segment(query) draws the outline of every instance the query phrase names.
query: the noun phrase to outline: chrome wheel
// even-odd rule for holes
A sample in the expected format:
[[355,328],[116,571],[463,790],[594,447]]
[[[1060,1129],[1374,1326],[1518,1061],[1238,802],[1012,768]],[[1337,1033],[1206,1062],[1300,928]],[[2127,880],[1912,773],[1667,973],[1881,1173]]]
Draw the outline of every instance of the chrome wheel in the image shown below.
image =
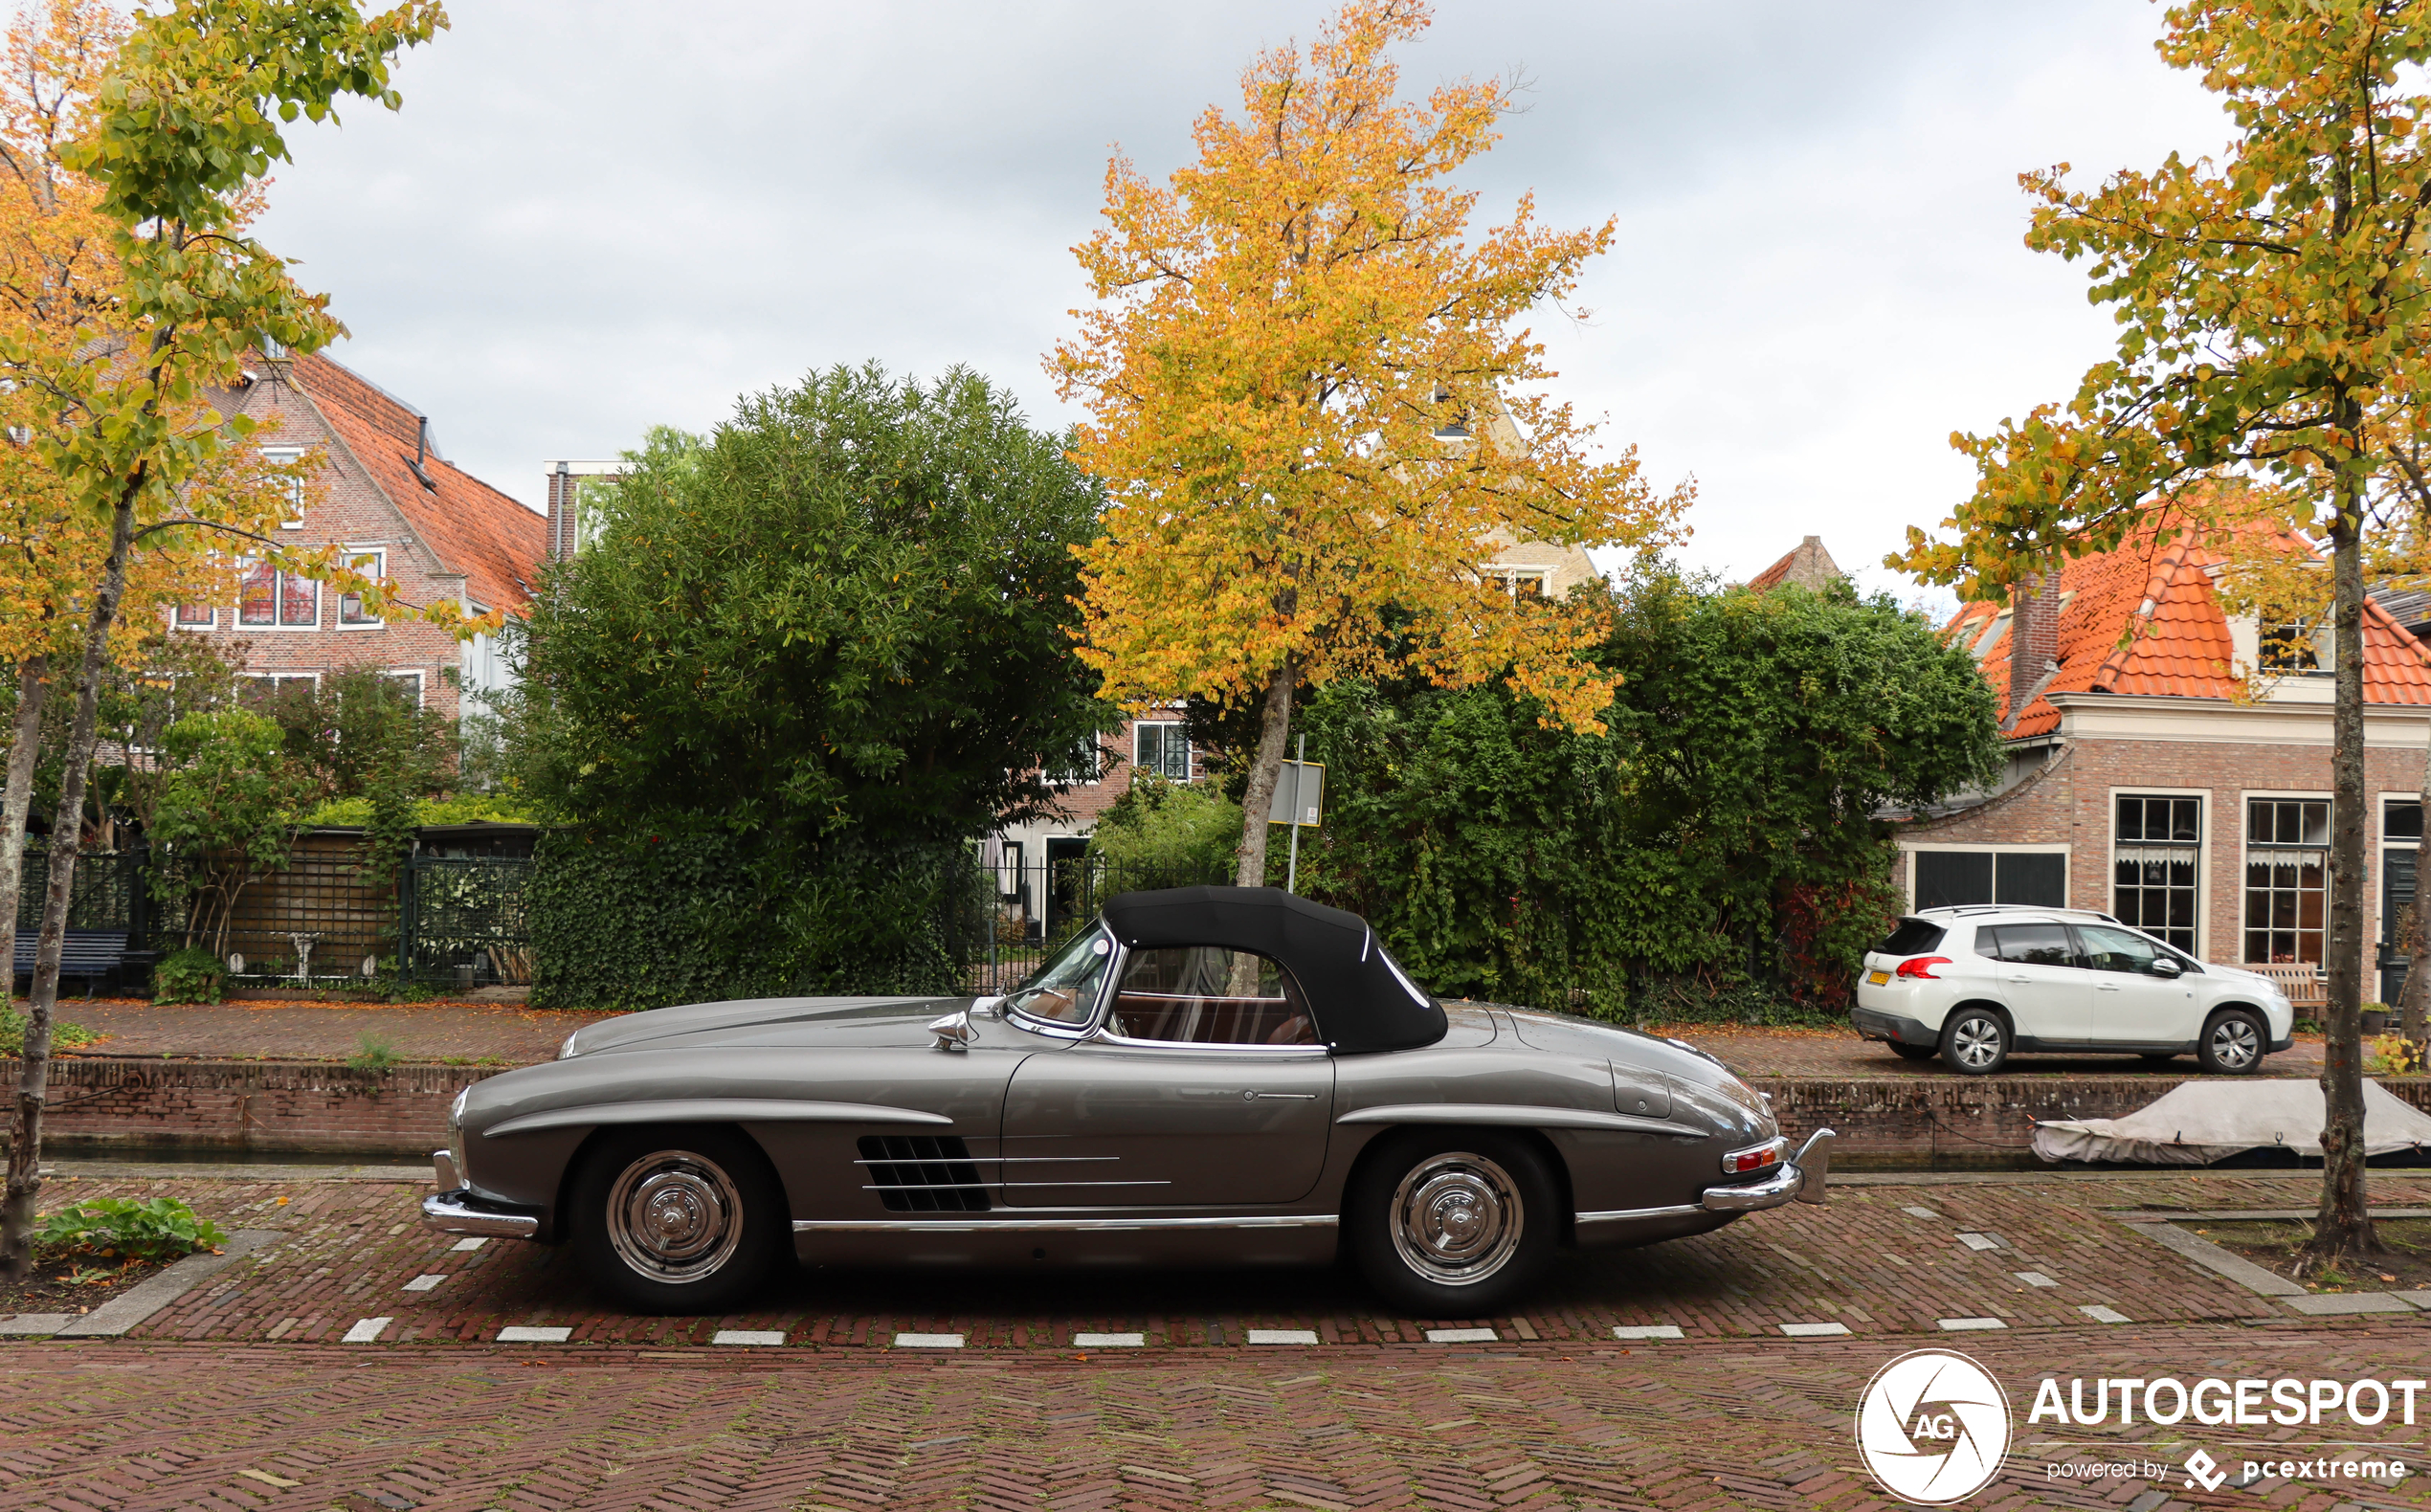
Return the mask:
[[2231,1016],[2222,1019],[2212,1028],[2210,1034],[2210,1048],[2213,1060],[2224,1071],[2243,1071],[2257,1062],[2262,1053],[2260,1036],[2250,1019],[2241,1016]]
[[689,1151],[668,1150],[650,1153],[627,1166],[611,1187],[606,1206],[606,1233],[616,1255],[638,1275],[660,1282],[684,1283],[714,1275],[733,1256],[744,1233],[744,1212],[740,1193],[729,1174],[713,1161]]
[[1453,1151],[1431,1155],[1415,1166],[1398,1183],[1386,1218],[1398,1257],[1416,1275],[1437,1283],[1459,1286],[1483,1281],[1505,1268],[1520,1245],[1526,1213],[1517,1185],[1500,1165],[1475,1153]]
[[2001,1059],[2003,1033],[1997,1021],[1986,1014],[1975,1014],[1961,1021],[1952,1031],[1951,1049],[1956,1059],[1968,1070],[1983,1070],[1992,1066]]

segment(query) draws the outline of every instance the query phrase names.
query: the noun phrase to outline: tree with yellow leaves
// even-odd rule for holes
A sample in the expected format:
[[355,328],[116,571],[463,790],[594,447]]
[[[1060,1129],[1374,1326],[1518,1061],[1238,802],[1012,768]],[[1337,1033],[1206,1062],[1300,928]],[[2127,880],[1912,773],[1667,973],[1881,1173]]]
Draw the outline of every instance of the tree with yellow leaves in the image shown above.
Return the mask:
[[[74,705],[53,833],[20,1078],[13,1101],[6,1194],[0,1201],[0,1275],[22,1277],[29,1266],[50,1037],[86,779],[96,745],[99,696],[139,549],[155,536],[241,537],[258,533],[211,513],[216,500],[194,490],[215,458],[251,432],[245,416],[220,421],[208,406],[209,389],[233,388],[249,351],[318,349],[343,332],[321,297],[299,287],[285,262],[247,234],[247,222],[269,165],[287,156],[281,123],[328,119],[341,96],[398,105],[388,69],[397,52],[429,39],[446,19],[435,0],[410,0],[367,18],[352,0],[169,0],[138,13],[57,160],[89,184],[116,275],[86,321],[0,322],[0,376],[34,392],[53,423],[29,437],[32,448],[58,478],[65,509],[100,528],[107,542],[96,574],[78,589]],[[314,572],[381,603],[384,589],[336,567],[333,555]],[[472,629],[457,611],[434,605],[423,616]],[[268,542],[261,553],[303,563]]]
[[1236,875],[1242,886],[1263,883],[1268,813],[1299,688],[1405,670],[1448,686],[1504,678],[1573,729],[1596,729],[1613,683],[1577,655],[1602,629],[1592,615],[1508,592],[1483,567],[1513,536],[1564,545],[1652,546],[1674,537],[1689,488],[1659,496],[1642,481],[1633,448],[1601,461],[1588,455],[1594,430],[1541,391],[1552,373],[1524,317],[1570,296],[1585,259],[1609,248],[1614,229],[1546,231],[1524,197],[1510,224],[1468,238],[1476,196],[1441,181],[1496,141],[1516,86],[1505,78],[1440,85],[1421,103],[1400,100],[1389,48],[1422,32],[1430,13],[1418,0],[1349,0],[1305,56],[1293,46],[1265,52],[1245,71],[1240,117],[1211,107],[1195,123],[1198,160],[1158,187],[1120,156],[1108,165],[1104,228],[1077,252],[1097,302],[1049,362],[1065,396],[1086,403],[1073,456],[1110,490],[1102,537],[1083,548],[1082,658],[1102,676],[1104,697],[1131,707],[1193,695],[1260,711]]
[[[2255,500],[2241,489],[2183,487],[2191,478],[2242,475],[2272,487],[2271,513],[2330,542],[2334,684],[2324,1190],[2306,1264],[2321,1268],[2378,1247],[2365,1202],[2360,1019],[2366,874],[2362,635],[2367,532],[2420,484],[2406,438],[2431,434],[2421,403],[2431,389],[2431,149],[2423,140],[2431,99],[2417,91],[2431,52],[2431,0],[2192,0],[2167,10],[2160,55],[2219,95],[2237,133],[2219,161],[2171,157],[2154,172],[2121,171],[2092,190],[2070,189],[2065,165],[2022,180],[2037,205],[2027,245],[2090,262],[2093,300],[2113,306],[2121,332],[2112,358],[2093,366],[2066,405],[2047,405],[1990,435],[1954,438],[1979,464],[1977,490],[1950,522],[1957,539],[1936,543],[1916,532],[1891,565],[1980,595],[2150,531],[2249,525]],[[2249,588],[2264,597],[2286,592],[2285,582]]]

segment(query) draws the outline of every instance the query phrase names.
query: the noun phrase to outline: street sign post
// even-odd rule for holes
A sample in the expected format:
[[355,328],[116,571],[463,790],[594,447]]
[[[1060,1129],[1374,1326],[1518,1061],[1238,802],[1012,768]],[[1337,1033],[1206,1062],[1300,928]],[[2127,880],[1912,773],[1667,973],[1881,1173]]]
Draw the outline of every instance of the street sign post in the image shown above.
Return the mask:
[[1301,829],[1321,827],[1325,767],[1322,764],[1311,764],[1305,761],[1305,735],[1298,737],[1298,760],[1285,760],[1276,785],[1270,808],[1269,823],[1291,825],[1289,856],[1286,878],[1286,892],[1296,891],[1296,862]]

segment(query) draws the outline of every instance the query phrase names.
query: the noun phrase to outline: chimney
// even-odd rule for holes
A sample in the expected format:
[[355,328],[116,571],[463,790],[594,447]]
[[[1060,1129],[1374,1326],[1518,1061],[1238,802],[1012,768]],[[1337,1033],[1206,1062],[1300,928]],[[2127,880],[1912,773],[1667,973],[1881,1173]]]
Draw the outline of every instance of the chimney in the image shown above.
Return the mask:
[[547,532],[546,557],[552,561],[569,560],[574,553],[575,540],[574,478],[569,462],[561,460],[552,464],[547,476],[546,505]]
[[2057,648],[2063,572],[2056,567],[2046,573],[2028,577],[2014,585],[2008,704],[2000,727],[2002,734],[2010,733],[2026,706],[2040,694],[2058,666]]

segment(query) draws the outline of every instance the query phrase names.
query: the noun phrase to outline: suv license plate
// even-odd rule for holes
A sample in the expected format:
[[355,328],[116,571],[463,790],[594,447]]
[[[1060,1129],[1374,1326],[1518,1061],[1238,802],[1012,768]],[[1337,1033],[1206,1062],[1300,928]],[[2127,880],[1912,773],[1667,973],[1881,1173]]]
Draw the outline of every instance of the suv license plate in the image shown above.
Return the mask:
[[1868,985],[1880,986],[1888,984],[1890,978],[1889,973],[1880,970],[1875,970],[1868,973],[1866,978]]

